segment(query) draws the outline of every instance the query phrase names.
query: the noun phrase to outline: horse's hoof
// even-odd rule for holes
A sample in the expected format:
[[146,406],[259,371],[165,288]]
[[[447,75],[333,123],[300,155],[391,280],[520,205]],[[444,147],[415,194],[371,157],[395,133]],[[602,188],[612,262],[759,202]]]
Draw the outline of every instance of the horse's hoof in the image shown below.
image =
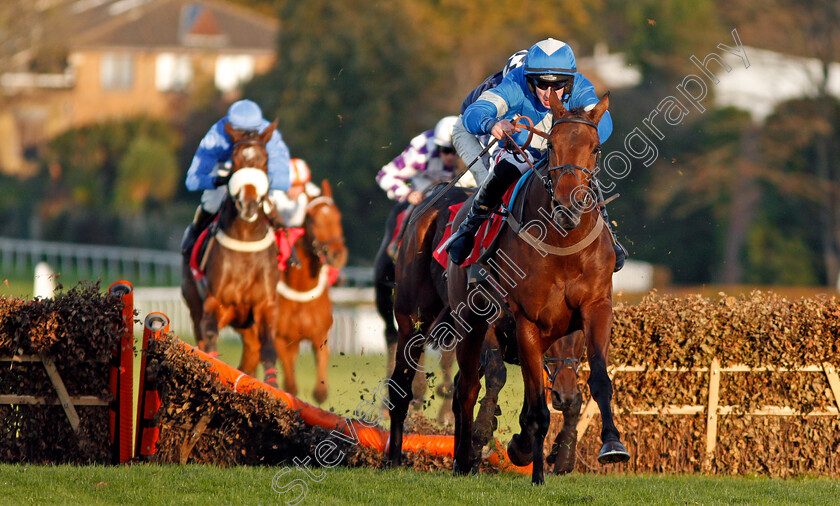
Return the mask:
[[598,462],[602,464],[621,463],[629,461],[630,455],[624,445],[619,441],[608,441],[603,444],[598,457]]
[[327,396],[327,389],[326,385],[321,384],[316,387],[313,392],[313,396],[318,404],[322,404],[326,400]]
[[470,474],[471,470],[471,466],[464,466],[460,465],[459,461],[455,460],[453,463],[453,474],[457,476],[464,476]]
[[518,440],[521,436],[517,434],[512,438],[507,447],[508,458],[513,464],[519,467],[525,467],[533,461],[533,451],[528,451],[526,452],[521,450]]

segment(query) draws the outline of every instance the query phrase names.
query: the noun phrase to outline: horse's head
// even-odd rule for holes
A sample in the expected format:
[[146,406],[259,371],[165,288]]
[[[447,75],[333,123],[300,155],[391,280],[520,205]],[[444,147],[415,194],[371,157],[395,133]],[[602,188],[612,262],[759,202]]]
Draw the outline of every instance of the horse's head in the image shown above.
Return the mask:
[[236,130],[229,123],[225,123],[225,129],[230,137],[233,144],[231,159],[232,164],[231,175],[228,185],[229,194],[235,204],[240,217],[246,221],[253,222],[259,217],[262,205],[268,195],[269,183],[267,174],[268,166],[268,156],[266,145],[272,136],[277,124],[276,120],[261,132],[253,132]]
[[596,173],[601,150],[597,124],[609,107],[609,93],[605,94],[601,100],[589,110],[583,109],[567,110],[553,92],[550,96],[550,104],[554,120],[549,133],[549,165],[544,176],[544,182],[552,201],[552,215],[556,223],[565,230],[572,230],[580,224],[582,214],[593,210],[597,204],[597,194],[591,185]]
[[585,342],[583,331],[577,330],[559,339],[550,347],[549,351],[553,356],[546,359],[545,367],[549,377],[551,392],[551,400],[554,408],[564,412],[569,409],[579,409],[583,399],[578,386],[578,372],[583,355]]
[[306,210],[306,218],[304,222],[305,238],[309,243],[313,252],[323,263],[339,269],[345,267],[348,257],[348,253],[345,243],[341,221],[341,214],[334,202],[329,182],[325,180],[321,184],[322,194],[308,203]]

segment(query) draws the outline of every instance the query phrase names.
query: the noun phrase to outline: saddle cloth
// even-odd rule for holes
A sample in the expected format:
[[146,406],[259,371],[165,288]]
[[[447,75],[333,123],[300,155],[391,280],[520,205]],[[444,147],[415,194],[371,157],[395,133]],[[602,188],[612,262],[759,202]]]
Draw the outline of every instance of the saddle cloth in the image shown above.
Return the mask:
[[[533,173],[533,170],[529,170],[513,185],[507,190],[502,199],[503,212],[499,213],[493,213],[490,219],[486,220],[480,225],[475,238],[472,251],[461,267],[466,267],[475,263],[493,242],[500,231],[505,220],[506,209],[512,209],[521,188]],[[465,202],[449,206],[449,220],[442,239],[434,251],[433,256],[443,267],[447,267],[448,253],[443,246],[453,233],[452,226],[455,216]]]
[[[282,270],[287,269],[287,262],[291,255],[292,249],[295,243],[304,233],[304,228],[287,228],[274,231],[275,239],[279,249],[278,260],[278,267]],[[203,230],[200,234],[190,254],[190,269],[195,280],[200,280],[204,278],[205,274],[204,269],[201,268],[201,263],[206,253],[207,239],[211,232],[215,234],[215,222]],[[330,276],[332,283],[338,277],[336,268],[336,274]]]

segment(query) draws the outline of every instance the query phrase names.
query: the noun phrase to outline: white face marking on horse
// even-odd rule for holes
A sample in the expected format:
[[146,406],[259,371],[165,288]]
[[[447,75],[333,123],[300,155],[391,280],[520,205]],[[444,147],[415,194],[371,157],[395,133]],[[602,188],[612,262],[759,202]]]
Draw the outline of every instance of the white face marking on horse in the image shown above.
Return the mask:
[[257,157],[258,152],[257,148],[252,146],[248,146],[250,147],[245,147],[241,152],[243,157],[247,160],[252,160]]

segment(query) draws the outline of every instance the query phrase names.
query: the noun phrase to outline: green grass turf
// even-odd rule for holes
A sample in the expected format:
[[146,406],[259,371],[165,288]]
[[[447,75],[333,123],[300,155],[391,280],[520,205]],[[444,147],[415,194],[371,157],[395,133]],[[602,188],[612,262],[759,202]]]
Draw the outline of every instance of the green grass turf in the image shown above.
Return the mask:
[[[614,476],[573,474],[565,477],[547,476],[545,487],[532,487],[528,477],[512,473],[455,477],[448,472],[417,472],[403,469],[395,470],[349,469],[314,470],[318,482],[297,468],[277,477],[284,468],[254,467],[223,468],[193,465],[181,466],[139,465],[129,466],[56,466],[0,465],[0,504],[279,504],[295,499],[300,492],[307,492],[299,504],[369,504],[373,505],[478,504],[591,504],[602,505],[625,504],[816,504],[836,504],[840,493],[840,481],[814,478],[783,480],[760,478],[688,476]],[[278,493],[294,480],[300,480],[301,486],[284,494]]]

